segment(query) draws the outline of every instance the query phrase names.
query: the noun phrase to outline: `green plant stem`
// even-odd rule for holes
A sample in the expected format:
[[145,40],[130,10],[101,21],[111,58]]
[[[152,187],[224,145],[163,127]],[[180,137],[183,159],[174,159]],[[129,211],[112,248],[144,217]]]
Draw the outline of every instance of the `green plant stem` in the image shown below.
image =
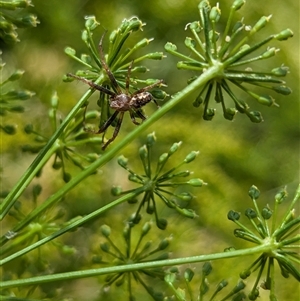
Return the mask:
[[0,266],[4,265],[12,260],[21,256],[31,251],[52,240],[58,237],[67,232],[72,230],[97,217],[103,213],[111,208],[129,200],[133,198],[139,194],[144,190],[144,186],[132,192],[127,194],[108,204],[93,212],[71,223],[67,226],[44,238],[21,250],[1,260],[0,261]]
[[[48,142],[35,159],[17,183],[10,192],[9,194],[1,204],[0,209],[1,214],[0,219],[1,221],[9,211],[16,201],[20,196],[38,172],[45,164],[52,154],[51,149],[53,145],[57,140],[60,136],[64,130],[77,113],[82,107],[88,98],[92,95],[93,91],[90,90],[83,95],[83,96],[73,108],[66,118],[65,118],[60,126],[57,130],[49,140]],[[100,82],[102,78],[100,78],[95,82]]]
[[114,273],[121,273],[134,271],[141,270],[150,269],[169,266],[189,264],[203,262],[228,258],[248,256],[249,255],[260,254],[265,252],[269,252],[272,246],[268,245],[262,245],[251,248],[227,252],[223,252],[219,253],[181,258],[164,260],[124,265],[108,267],[104,268],[93,269],[63,273],[59,273],[51,275],[47,275],[16,280],[4,281],[0,283],[0,288],[5,289],[3,288],[17,287],[29,285],[34,285],[51,282],[65,280],[69,280],[104,275]]
[[[193,92],[198,90],[200,87],[219,74],[223,72],[223,65],[216,62],[216,64],[208,69],[205,72],[189,85],[179,92],[168,102],[149,117],[146,121],[136,128],[120,141],[105,152],[102,156],[73,178],[60,189],[46,200],[43,204],[34,210],[15,226],[11,231],[18,232],[26,225],[42,212],[60,199],[68,192],[90,175],[94,173],[97,169],[115,157],[116,154],[148,128],[165,114],[172,108]],[[93,91],[88,91],[81,99],[70,113],[62,125],[65,125],[63,129],[59,128],[46,146],[41,152],[45,155],[49,148],[48,144],[53,141],[52,145],[56,140],[66,125],[66,120],[70,121],[75,115],[85,102],[88,96]],[[22,187],[18,182],[18,187],[25,189],[24,185],[28,185],[29,183],[28,178],[33,172],[38,170],[35,165],[35,170],[31,167],[29,168],[31,172],[26,172],[27,179],[25,176],[21,178],[26,180]],[[19,196],[20,193],[14,189],[14,194],[11,193],[8,197],[11,203],[12,199],[15,195]],[[6,236],[2,236],[0,242],[0,246],[7,240]],[[38,156],[40,162],[42,158],[40,154]],[[37,159],[33,162],[36,164]],[[72,113],[72,118],[70,116]]]

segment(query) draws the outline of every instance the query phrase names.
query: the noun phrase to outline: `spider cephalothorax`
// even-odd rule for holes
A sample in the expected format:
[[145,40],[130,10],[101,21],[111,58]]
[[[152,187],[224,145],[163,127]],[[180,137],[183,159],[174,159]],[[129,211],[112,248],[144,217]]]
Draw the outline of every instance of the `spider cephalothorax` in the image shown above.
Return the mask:
[[99,48],[101,63],[111,83],[113,91],[106,88],[82,77],[69,73],[68,76],[75,78],[87,84],[91,87],[105,94],[109,95],[110,109],[116,110],[96,132],[85,128],[85,130],[97,134],[103,133],[103,140],[106,130],[117,117],[115,129],[112,137],[105,142],[102,147],[103,150],[115,139],[119,132],[125,111],[128,111],[130,115],[132,122],[137,125],[141,124],[136,119],[138,116],[143,122],[146,118],[143,113],[141,108],[152,100],[158,105],[151,93],[146,91],[162,84],[164,80],[159,80],[153,84],[140,89],[132,93],[129,92],[130,78],[130,74],[133,62],[129,65],[126,80],[125,90],[123,91],[109,68],[106,62],[103,51],[102,44],[104,36],[103,34],[99,44]]

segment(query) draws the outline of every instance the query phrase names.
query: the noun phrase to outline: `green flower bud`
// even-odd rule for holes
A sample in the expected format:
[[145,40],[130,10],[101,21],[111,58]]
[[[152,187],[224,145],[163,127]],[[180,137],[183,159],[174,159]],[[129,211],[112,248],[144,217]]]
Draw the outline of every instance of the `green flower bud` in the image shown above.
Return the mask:
[[163,100],[169,95],[166,92],[160,89],[153,89],[151,92],[152,96],[156,99],[159,100]]
[[148,134],[147,137],[147,141],[146,143],[148,148],[152,147],[152,146],[155,144],[156,140],[155,132]]
[[215,109],[211,108],[209,108],[204,112],[203,117],[203,119],[209,121],[211,121],[215,114]]
[[101,243],[100,246],[101,250],[105,252],[108,252],[110,248],[110,246],[106,243]]
[[292,91],[289,87],[285,86],[274,86],[272,89],[278,93],[284,95],[289,95],[293,92]]
[[139,150],[139,154],[142,161],[146,162],[146,160],[148,157],[148,150],[146,146],[144,144]]
[[190,175],[192,173],[188,170],[184,171],[183,171],[173,174],[174,177],[186,177]]
[[186,29],[188,25],[192,31],[193,30],[197,32],[200,32],[201,30],[201,26],[199,21],[194,21],[194,22],[187,24],[186,27]]
[[169,246],[170,242],[170,238],[167,238],[163,239],[160,243],[158,247],[159,250],[163,250],[167,248]]
[[251,270],[247,270],[249,269],[245,270],[240,273],[240,277],[241,279],[245,279],[249,277],[251,274]]
[[200,94],[194,101],[193,104],[193,106],[197,108],[198,107],[203,103],[203,99]]
[[161,60],[166,56],[162,53],[164,52],[154,52],[153,53],[149,53],[145,56],[149,59],[156,60]]
[[68,183],[71,179],[72,178],[71,174],[70,174],[66,172],[64,172],[63,175],[63,179],[65,183]]
[[237,284],[232,291],[234,294],[235,294],[240,291],[246,287],[246,284],[241,280],[239,280]]
[[286,76],[289,71],[289,68],[285,66],[280,66],[282,67],[278,67],[271,70],[271,73],[276,76],[281,77],[282,77]]
[[5,125],[0,127],[6,134],[10,135],[14,135],[16,132],[16,126],[14,125]]
[[38,184],[34,185],[33,189],[33,193],[34,197],[36,197],[40,195],[42,191],[42,186]]
[[199,217],[198,216],[194,210],[190,209],[183,208],[179,208],[177,205],[175,208],[177,212],[178,212],[184,216],[189,218],[194,219],[195,217]]
[[249,190],[248,194],[251,198],[256,200],[257,199],[258,199],[260,195],[260,191],[259,190],[256,186],[252,185]]
[[271,47],[273,48],[270,48],[264,52],[261,56],[261,58],[266,59],[274,56],[279,50],[279,49],[274,48],[276,47]]
[[174,283],[176,279],[176,275],[173,273],[167,273],[164,278],[164,280],[168,283]]
[[192,151],[192,152],[188,154],[184,160],[184,163],[189,163],[191,162],[198,156],[199,152],[200,151]]
[[272,214],[272,210],[269,209],[271,208],[265,207],[261,210],[263,211],[261,212],[264,219],[267,220],[271,218]]
[[210,12],[209,17],[212,22],[218,22],[220,18],[221,14],[221,11],[217,3],[217,6],[213,7]]
[[95,16],[86,16],[85,19],[86,19],[85,26],[87,29],[92,31],[93,30],[99,26],[101,24],[96,20]]
[[158,228],[162,230],[165,230],[167,226],[168,223],[166,219],[157,219],[156,223]]
[[271,15],[267,17],[265,16],[261,17],[259,21],[255,24],[251,30],[252,33],[257,32],[261,29],[266,26],[270,19],[271,19],[272,15]]
[[186,281],[187,282],[191,282],[194,276],[194,272],[189,268],[187,268],[184,273],[184,277]]
[[88,43],[89,37],[88,31],[87,30],[83,30],[82,32],[81,39],[86,43]]
[[256,211],[250,208],[248,208],[247,210],[246,208],[245,214],[249,219],[253,219],[257,217],[257,215]]
[[287,190],[286,192],[286,187],[285,187],[275,195],[275,199],[276,203],[280,204],[281,203],[285,200],[288,195]]
[[253,290],[253,292],[252,290],[248,296],[249,300],[256,300],[259,296],[259,291],[257,288]]
[[230,210],[227,215],[227,218],[230,220],[234,221],[239,220],[240,216],[240,213],[236,212],[237,211]]
[[168,153],[169,157],[170,156],[176,152],[179,148],[181,146],[182,142],[180,141],[181,142],[174,143],[171,147]]
[[228,120],[233,120],[234,118],[234,117],[238,111],[234,108],[226,108],[224,112],[223,113],[224,118]]
[[224,279],[224,280],[221,281],[217,286],[216,291],[218,292],[222,290],[222,289],[228,285],[228,281]]
[[126,169],[128,163],[128,159],[126,158],[122,155],[118,158],[118,161],[117,161],[120,166]]
[[51,107],[56,109],[57,108],[58,108],[59,99],[58,98],[57,92],[54,92],[51,98]]
[[158,164],[160,165],[163,164],[168,160],[169,156],[169,154],[168,153],[164,153],[161,155],[160,156],[158,160]]
[[205,262],[202,268],[202,273],[204,277],[208,276],[212,271],[212,266],[210,262]]
[[23,113],[25,110],[23,106],[21,106],[17,105],[19,106],[14,106],[10,108],[11,113],[12,112],[19,113]]
[[134,31],[142,30],[143,25],[144,25],[138,18],[134,17],[132,17],[129,21],[128,26],[128,30],[131,31],[131,30]]
[[62,250],[63,254],[68,255],[72,255],[76,253],[76,249],[75,248],[70,246],[64,245],[62,248]]
[[257,98],[258,102],[262,104],[267,106],[271,106],[275,104],[275,100],[269,95],[265,95],[267,96],[260,96]]
[[294,34],[293,34],[292,30],[288,29],[286,29],[282,31],[278,34],[274,35],[274,38],[278,40],[278,41],[287,40],[289,38],[293,37]]
[[150,222],[146,222],[143,227],[142,230],[142,236],[146,235],[150,230],[151,228],[151,223]]
[[100,228],[100,230],[103,236],[105,237],[109,237],[111,233],[111,229],[110,227],[106,225],[102,225]]
[[186,37],[185,41],[185,45],[189,48],[195,48],[196,46],[197,45],[195,40],[190,38],[191,37]]
[[86,64],[90,65],[92,62],[91,56],[86,54],[81,54],[80,59]]
[[114,196],[118,196],[122,194],[122,188],[119,186],[115,186],[111,188],[111,194]]
[[183,192],[181,193],[176,195],[176,197],[183,201],[187,202],[191,202],[189,201],[193,200],[194,196],[191,193],[187,192]]
[[17,70],[6,80],[9,81],[15,81],[20,79],[24,73],[26,71],[22,70]]
[[250,112],[245,112],[251,121],[255,123],[259,123],[263,121],[263,118],[260,112],[258,111],[252,111]]
[[76,50],[70,47],[66,47],[64,50],[65,53],[71,57],[75,57],[76,55]]
[[186,183],[195,187],[203,187],[201,186],[208,184],[206,183],[202,180],[198,178],[195,178],[190,180]]
[[238,10],[245,4],[246,0],[235,0],[232,5],[232,9],[236,11]]
[[172,53],[173,51],[173,53],[177,51],[177,47],[176,45],[169,42],[167,42],[164,47],[166,51]]

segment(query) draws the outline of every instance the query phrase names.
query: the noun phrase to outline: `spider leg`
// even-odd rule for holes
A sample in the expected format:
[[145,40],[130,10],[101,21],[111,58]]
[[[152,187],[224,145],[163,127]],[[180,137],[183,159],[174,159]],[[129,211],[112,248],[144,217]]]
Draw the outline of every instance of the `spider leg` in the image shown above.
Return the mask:
[[102,43],[103,45],[103,40],[106,33],[105,31],[101,38],[98,46],[99,48],[99,50],[101,61],[102,66],[106,72],[111,82],[113,87],[117,92],[119,94],[123,93],[117,82],[113,74],[109,68],[106,62],[103,50]]
[[113,133],[113,135],[106,143],[102,145],[102,150],[105,150],[108,145],[116,138],[119,132],[122,122],[124,114],[124,112],[120,112],[116,111],[117,113],[121,113],[117,121],[117,123],[115,129]]
[[129,66],[128,69],[128,71],[126,79],[126,90],[127,94],[129,92],[130,78],[131,71],[134,61],[132,61]]
[[107,120],[99,129],[95,134],[99,134],[105,132],[106,130],[112,123],[120,112],[119,111],[115,111]]
[[132,95],[136,95],[143,92],[147,91],[157,86],[162,84],[163,82],[163,80],[160,80],[158,81],[153,84],[142,88],[134,92]]
[[91,81],[79,76],[69,73],[68,72],[67,76],[72,77],[83,82],[87,84],[91,87],[102,92],[111,96],[114,97],[116,96],[116,94],[110,90],[100,85],[98,85]]
[[141,115],[144,117],[141,117],[141,116],[138,111],[139,110],[135,111],[131,111],[130,109],[129,114],[130,112],[130,117],[133,123],[137,125],[140,125],[141,123],[137,121],[135,115],[134,117],[135,112],[138,116],[139,117],[143,120],[144,120],[146,119],[144,115]]

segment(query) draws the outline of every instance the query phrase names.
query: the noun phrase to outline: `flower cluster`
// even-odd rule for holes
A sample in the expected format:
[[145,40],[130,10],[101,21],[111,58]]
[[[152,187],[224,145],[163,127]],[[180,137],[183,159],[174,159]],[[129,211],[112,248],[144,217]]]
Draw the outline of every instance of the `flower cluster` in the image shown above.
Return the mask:
[[[237,284],[229,292],[223,289],[229,285],[228,281],[224,279],[219,282],[216,286],[214,291],[209,298],[208,294],[210,287],[208,277],[211,273],[213,269],[210,262],[205,262],[202,268],[202,276],[201,281],[197,294],[197,300],[222,300],[241,301],[246,300],[246,296],[243,290],[246,285],[242,280],[239,280]],[[195,300],[194,297],[193,289],[191,285],[191,281],[193,280],[195,274],[192,269],[188,268],[184,271],[184,280],[187,287],[187,294],[185,289],[175,287],[174,284],[176,280],[177,276],[177,270],[173,268],[167,273],[165,277],[165,281],[174,293],[176,300],[180,301]],[[164,300],[174,300],[173,298]],[[225,293],[222,295],[223,291]]]
[[[14,88],[11,84],[16,81],[20,79],[25,72],[22,70],[15,70],[9,77],[2,81],[2,77],[1,76],[0,89],[0,116],[4,116],[8,113],[20,113],[24,112],[24,107],[17,102],[26,100],[32,97],[34,94],[33,92],[26,90],[18,90]],[[5,124],[1,122],[0,129],[5,133],[11,135],[16,133],[16,126],[12,124]],[[3,68],[5,64],[0,59],[0,72],[3,73]],[[1,50],[0,53],[1,56]]]
[[[99,145],[102,140],[100,137],[87,137],[86,133],[82,128],[82,123],[83,121],[82,116],[74,118],[70,123],[60,137],[52,147],[49,156],[54,155],[54,160],[52,167],[57,170],[61,169],[63,180],[67,183],[71,178],[71,174],[66,171],[66,160],[83,170],[85,168],[85,164],[91,163],[97,159],[98,155],[94,153],[82,154],[79,150],[81,146],[86,147],[87,144],[94,144]],[[27,124],[24,129],[25,133],[29,135],[35,135],[34,142],[30,144],[22,145],[22,152],[38,153],[47,143],[51,136],[51,133],[48,138],[45,134],[42,134],[35,130],[32,124]],[[53,132],[55,132],[59,126],[59,119],[58,108],[59,100],[57,95],[55,92],[51,99],[51,107],[48,114],[50,123],[51,123]],[[98,116],[97,112],[91,111],[84,117],[88,120],[92,118],[96,118]]]
[[[111,237],[111,228],[107,225],[101,226],[101,232],[107,242],[100,244],[100,250],[108,255],[106,256],[113,257],[114,265],[122,265],[147,262],[148,261],[169,259],[169,253],[165,251],[169,246],[171,241],[171,237],[167,237],[161,240],[157,246],[153,246],[153,242],[150,240],[144,242],[145,238],[150,232],[152,224],[151,222],[147,222],[142,226],[140,234],[135,245],[131,241],[136,238],[134,234],[135,221],[134,223],[135,214],[127,220],[123,233],[123,238],[125,242],[125,251],[117,245],[120,241]],[[103,290],[103,293],[107,292],[113,283],[117,286],[126,285],[128,288],[129,300],[136,300],[133,296],[133,280],[142,285],[149,295],[155,300],[163,300],[163,294],[154,290],[152,286],[147,284],[144,279],[145,275],[152,278],[164,279],[164,270],[161,268],[157,268],[153,269],[142,269],[137,271],[116,273],[106,276],[105,281],[106,283]],[[110,258],[108,262],[105,261],[105,256],[98,254],[93,257],[93,262],[102,264],[112,262]]]
[[36,16],[31,14],[26,14],[22,16],[18,15],[15,16],[11,13],[12,11],[21,10],[30,6],[32,7],[31,0],[0,0],[0,5],[1,9],[0,14],[0,38],[7,43],[13,43],[18,42],[18,35],[15,29],[19,28],[36,27],[39,22]]
[[[232,5],[224,33],[222,35],[218,32],[216,27],[221,15],[221,11],[218,4],[212,8],[208,0],[204,0],[199,3],[200,21],[191,22],[187,24],[186,29],[190,30],[194,37],[187,37],[184,44],[195,57],[179,53],[176,46],[170,42],[165,45],[166,51],[182,59],[176,66],[180,69],[193,70],[202,74],[210,67],[215,66],[222,66],[222,72],[216,77],[205,84],[202,88],[193,104],[196,108],[203,104],[204,108],[203,118],[206,120],[211,120],[215,114],[215,109],[209,106],[211,98],[222,105],[224,118],[232,120],[237,112],[246,114],[252,122],[258,123],[263,121],[262,114],[258,111],[251,111],[249,106],[245,100],[239,98],[231,87],[231,85],[245,92],[259,103],[268,106],[277,106],[274,99],[271,95],[259,94],[246,85],[250,85],[274,91],[282,95],[287,95],[291,93],[291,89],[286,86],[284,81],[279,77],[284,77],[288,72],[288,68],[284,66],[277,67],[267,72],[256,71],[252,70],[251,63],[267,59],[272,57],[280,50],[274,47],[269,47],[263,50],[261,54],[250,57],[248,56],[272,40],[283,41],[293,36],[292,30],[288,29],[284,30],[277,34],[272,34],[261,41],[251,45],[247,44],[252,36],[266,26],[272,16],[263,16],[257,23],[252,26],[246,25],[243,20],[239,21],[232,25],[233,17],[234,13],[242,7],[246,0],[235,0]],[[230,107],[225,104],[226,94],[233,101],[234,107]],[[190,78],[190,82],[198,77]]]
[[[147,59],[156,60],[160,60],[164,58],[163,52],[158,52],[148,53],[139,57],[133,57],[136,52],[150,43],[154,39],[149,39],[145,38],[136,43],[133,47],[124,50],[124,44],[133,32],[141,31],[144,25],[136,16],[129,19],[124,19],[119,27],[109,35],[108,49],[104,49],[106,53],[105,58],[108,67],[118,86],[124,88],[127,86],[126,80],[130,69],[130,89],[137,90],[139,89],[138,85],[150,86],[158,81],[158,79],[139,79],[138,75],[149,71],[145,66],[136,64]],[[76,72],[76,76],[89,80],[110,90],[115,91],[116,87],[111,81],[102,65],[101,59],[101,54],[95,44],[93,38],[93,31],[100,25],[94,16],[86,16],[85,28],[82,33],[82,39],[88,50],[88,54],[82,54],[78,57],[75,49],[68,47],[65,49],[65,53],[80,64],[85,68]],[[100,118],[99,127],[105,123],[112,114],[109,105],[109,96],[100,92],[100,97],[97,103],[100,108],[101,113]],[[159,88],[151,89],[151,93],[154,99],[162,100],[168,95]],[[66,76],[63,81],[73,81],[75,77]],[[134,60],[134,66],[132,64]]]
[[286,278],[291,275],[300,281],[299,262],[300,256],[299,251],[300,243],[300,236],[298,232],[300,225],[300,217],[296,215],[294,207],[299,204],[300,198],[300,185],[298,188],[296,195],[282,219],[278,222],[279,205],[286,199],[287,195],[285,188],[275,195],[275,206],[274,211],[267,206],[260,210],[257,203],[260,193],[256,187],[252,186],[248,192],[253,202],[254,209],[250,208],[246,209],[245,215],[250,221],[254,231],[240,222],[240,213],[231,210],[228,214],[228,218],[240,227],[234,231],[236,237],[249,241],[255,244],[265,246],[266,250],[246,269],[240,275],[241,279],[245,279],[251,275],[254,271],[258,271],[258,275],[252,290],[249,295],[249,300],[256,300],[259,295],[259,290],[258,285],[265,268],[267,271],[266,276],[266,280],[260,285],[262,289],[270,290],[270,300],[277,300],[275,294],[274,266],[275,260],[278,263],[282,276]]
[[[184,165],[193,162],[199,153],[197,151],[193,151],[187,155],[183,161],[178,165],[164,172],[164,168],[167,162],[174,153],[179,149],[181,142],[175,143],[172,145],[168,152],[164,153],[159,156],[155,169],[152,165],[152,152],[156,139],[155,134],[152,133],[147,136],[147,142],[139,150],[139,154],[144,170],[144,174],[140,175],[135,172],[128,167],[128,160],[123,156],[119,157],[118,164],[123,168],[129,172],[129,180],[141,186],[129,192],[136,191],[136,196],[141,195],[142,199],[137,210],[135,217],[134,222],[138,223],[141,217],[140,215],[140,211],[143,206],[146,206],[146,212],[150,214],[154,213],[155,215],[157,226],[161,229],[165,229],[167,225],[167,221],[158,217],[157,211],[156,198],[160,199],[170,208],[174,209],[181,214],[190,218],[194,218],[196,215],[193,210],[185,208],[187,203],[194,199],[194,197],[190,192],[186,192],[184,188],[189,186],[196,187],[200,187],[205,184],[200,178],[194,178],[186,180],[192,173],[190,170],[178,170]],[[119,187],[113,187],[113,194],[118,195],[128,193],[129,191],[124,191]],[[134,199],[129,202],[135,202],[138,200]],[[173,190],[177,188],[183,188],[179,190]]]

